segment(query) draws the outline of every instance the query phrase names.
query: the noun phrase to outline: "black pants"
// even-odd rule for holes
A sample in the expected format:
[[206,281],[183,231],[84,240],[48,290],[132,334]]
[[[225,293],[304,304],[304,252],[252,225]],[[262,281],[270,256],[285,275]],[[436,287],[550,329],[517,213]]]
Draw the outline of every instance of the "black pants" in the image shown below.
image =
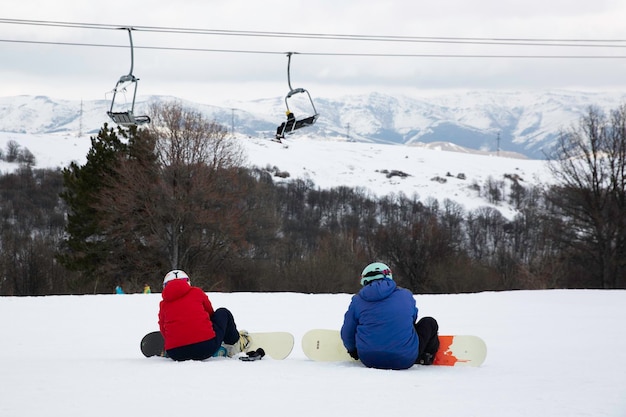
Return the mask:
[[296,123],[295,119],[289,119],[285,122],[281,123],[281,125],[279,125],[277,129],[276,136],[277,137],[283,138],[285,133],[287,133],[293,130],[294,130],[294,124]]
[[418,363],[425,353],[434,356],[439,349],[438,328],[438,323],[433,317],[422,317],[414,326],[419,339],[418,355],[416,361]]
[[225,308],[219,308],[214,313],[211,319],[216,336],[214,338],[204,341],[171,349],[167,351],[167,356],[177,361],[194,360],[203,360],[209,358],[218,350],[222,343],[229,344],[234,344],[238,342],[240,337],[233,317],[231,312]]

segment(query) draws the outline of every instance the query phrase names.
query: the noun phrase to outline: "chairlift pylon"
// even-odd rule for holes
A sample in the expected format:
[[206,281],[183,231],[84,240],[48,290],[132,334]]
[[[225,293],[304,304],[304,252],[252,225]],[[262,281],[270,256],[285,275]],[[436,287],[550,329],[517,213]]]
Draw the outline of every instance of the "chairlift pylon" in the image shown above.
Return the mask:
[[[139,79],[133,75],[134,61],[134,51],[132,35],[132,28],[128,27],[129,28],[121,28],[128,31],[130,43],[131,61],[129,73],[121,76],[117,82],[113,91],[110,109],[106,114],[117,124],[127,128],[144,124],[149,123],[150,119],[148,115],[136,116],[134,114],[134,110],[137,88]],[[132,103],[129,110],[123,111],[114,111],[117,93],[121,91],[126,91],[126,88],[132,85],[133,93]]]
[[[287,121],[282,123],[277,129],[276,138],[279,142],[286,134],[292,134],[294,131],[303,127],[310,126],[314,124],[319,116],[316,109],[310,94],[305,88],[293,88],[291,84],[290,68],[291,58],[294,52],[288,52],[287,55],[288,61],[287,70],[287,74],[289,90],[285,98]],[[289,106],[289,101],[295,94],[306,94],[310,103],[312,111],[303,117],[295,117]]]

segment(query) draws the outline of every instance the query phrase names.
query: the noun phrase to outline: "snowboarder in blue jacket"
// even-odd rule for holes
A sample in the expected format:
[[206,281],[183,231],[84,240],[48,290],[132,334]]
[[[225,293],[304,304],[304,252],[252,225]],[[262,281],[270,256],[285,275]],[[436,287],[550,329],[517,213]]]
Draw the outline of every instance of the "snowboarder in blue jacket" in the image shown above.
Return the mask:
[[341,335],[344,346],[352,357],[360,360],[367,367],[383,369],[406,369],[417,363],[431,365],[439,347],[438,334],[438,324],[433,317],[424,317],[416,323],[418,312],[413,294],[408,290],[397,286],[393,278],[391,270],[385,263],[376,262],[366,266],[361,275],[361,290],[352,299],[344,318]]

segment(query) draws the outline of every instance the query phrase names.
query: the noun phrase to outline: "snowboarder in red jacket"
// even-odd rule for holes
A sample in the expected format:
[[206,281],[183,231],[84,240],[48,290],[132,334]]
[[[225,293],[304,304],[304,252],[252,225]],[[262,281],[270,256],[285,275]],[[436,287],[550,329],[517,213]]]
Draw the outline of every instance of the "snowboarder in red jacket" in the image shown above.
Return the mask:
[[226,308],[214,309],[207,295],[201,288],[192,286],[188,276],[183,270],[171,270],[165,277],[163,283],[162,299],[159,311],[159,327],[165,341],[165,348],[168,357],[178,361],[191,360],[203,360],[215,355],[223,344],[229,357],[243,351],[249,342],[246,332],[238,332],[232,313]]

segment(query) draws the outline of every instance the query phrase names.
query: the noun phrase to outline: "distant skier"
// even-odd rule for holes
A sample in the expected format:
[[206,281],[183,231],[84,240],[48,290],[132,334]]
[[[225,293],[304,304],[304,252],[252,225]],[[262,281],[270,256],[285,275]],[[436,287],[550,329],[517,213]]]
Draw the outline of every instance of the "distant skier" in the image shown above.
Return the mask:
[[147,283],[145,284],[144,285],[143,293],[146,294],[151,294],[151,288]]
[[224,343],[228,356],[233,356],[242,351],[248,346],[249,340],[244,331],[240,333],[237,329],[233,316],[229,310],[225,308],[214,309],[206,293],[198,287],[191,286],[188,275],[183,270],[171,270],[164,278],[162,296],[158,317],[160,330],[164,338],[167,356],[177,361],[192,360],[204,360],[214,355]]
[[115,293],[118,294],[125,294],[125,293],[121,285],[117,285],[115,288]]
[[439,348],[438,325],[433,317],[424,317],[416,323],[418,312],[413,294],[409,290],[398,287],[393,279],[391,269],[384,263],[376,262],[366,266],[361,275],[361,290],[353,296],[347,312],[345,314],[341,334],[342,341],[350,355],[368,367],[384,369],[407,369],[416,363],[431,365]]

